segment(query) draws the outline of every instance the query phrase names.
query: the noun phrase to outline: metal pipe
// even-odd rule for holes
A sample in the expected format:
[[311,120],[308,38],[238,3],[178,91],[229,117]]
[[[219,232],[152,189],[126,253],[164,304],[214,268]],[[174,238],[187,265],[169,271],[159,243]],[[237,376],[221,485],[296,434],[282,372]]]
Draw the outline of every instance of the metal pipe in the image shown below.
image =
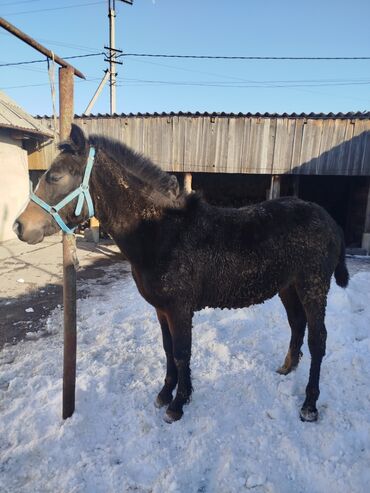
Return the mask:
[[[76,246],[74,235],[64,234],[63,235],[63,295],[64,317],[64,346],[63,369],[63,419],[67,419],[73,414],[75,407],[76,356],[77,342],[76,319]],[[59,69],[59,75],[60,139],[65,140],[69,137],[73,118],[73,76],[74,72],[73,67],[64,67]]]
[[68,63],[50,50],[45,47],[29,36],[16,27],[6,20],[0,16],[0,26],[26,43],[41,53],[45,55],[50,59],[54,59],[56,63],[65,68],[70,67],[75,75],[85,80],[84,74]]
[[84,115],[88,115],[90,114],[92,109],[104,86],[110,74],[108,68],[105,72],[104,76],[97,89],[87,107],[84,113]]

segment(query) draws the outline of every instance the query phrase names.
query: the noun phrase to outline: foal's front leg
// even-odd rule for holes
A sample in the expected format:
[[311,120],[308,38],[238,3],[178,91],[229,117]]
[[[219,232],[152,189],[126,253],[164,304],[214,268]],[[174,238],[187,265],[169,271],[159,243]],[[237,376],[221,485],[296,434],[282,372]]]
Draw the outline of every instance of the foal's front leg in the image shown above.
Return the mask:
[[172,399],[172,393],[177,384],[178,376],[173,354],[173,347],[171,335],[166,314],[162,311],[157,309],[157,315],[161,327],[163,346],[166,356],[166,373],[164,385],[162,389],[159,393],[156,399],[155,404],[158,408],[171,403]]
[[190,363],[191,353],[192,327],[192,313],[185,313],[177,312],[168,314],[169,328],[172,338],[174,361],[177,369],[178,381],[177,393],[175,398],[170,404],[167,409],[166,414],[164,419],[169,423],[180,419],[183,414],[183,405],[189,402],[192,391]]

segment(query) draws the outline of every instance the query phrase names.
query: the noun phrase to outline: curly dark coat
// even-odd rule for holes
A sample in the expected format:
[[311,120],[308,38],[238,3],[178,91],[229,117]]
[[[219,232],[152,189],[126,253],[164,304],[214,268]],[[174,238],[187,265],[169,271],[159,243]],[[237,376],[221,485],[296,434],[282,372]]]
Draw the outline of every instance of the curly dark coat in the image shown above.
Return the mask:
[[[317,419],[316,401],[319,395],[319,381],[321,361],[325,353],[326,333],[324,322],[327,295],[333,273],[338,284],[344,288],[348,282],[348,273],[345,263],[345,250],[342,232],[326,211],[317,205],[289,197],[269,201],[240,209],[214,207],[206,203],[195,193],[187,196],[179,192],[176,178],[164,173],[147,159],[136,154],[121,143],[99,136],[92,136],[87,140],[78,126],[73,126],[70,141],[61,146],[62,152],[41,180],[37,194],[52,205],[81,182],[89,146],[94,146],[97,152],[90,185],[97,217],[131,263],[133,276],[141,295],[155,307],[162,330],[163,344],[167,360],[165,383],[156,400],[158,406],[167,405],[166,421],[181,419],[184,404],[188,402],[192,391],[190,367],[193,312],[206,307],[239,308],[262,302],[278,293],[286,310],[291,330],[291,339],[284,365],[277,371],[286,375],[298,365],[306,326],[308,324],[308,343],[311,355],[311,365],[305,400],[300,415],[302,420],[313,421]],[[31,241],[32,232],[29,225],[35,222],[35,214],[42,215],[44,222],[44,234],[51,234],[58,229],[51,218],[35,204],[31,204],[17,220],[22,227],[21,239]],[[64,218],[72,225],[82,220],[73,216],[74,204],[63,210]],[[172,394],[177,384],[177,392],[174,400]]]

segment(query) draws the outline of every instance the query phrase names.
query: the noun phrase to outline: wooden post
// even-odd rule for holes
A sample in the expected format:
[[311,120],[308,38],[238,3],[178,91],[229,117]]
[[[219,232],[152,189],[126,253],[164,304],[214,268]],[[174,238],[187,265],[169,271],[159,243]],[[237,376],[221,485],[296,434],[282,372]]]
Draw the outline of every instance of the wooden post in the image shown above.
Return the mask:
[[[63,271],[64,277],[63,292],[64,314],[64,358],[63,381],[63,420],[69,417],[74,413],[75,403],[76,352],[76,272],[77,260],[75,239],[74,235],[69,235],[63,234]],[[59,68],[59,100],[60,116],[59,120],[60,130],[60,139],[64,140],[69,137],[73,118],[73,76],[75,75],[85,80],[85,76],[82,73],[22,31],[4,19],[0,17],[0,26],[50,59],[52,59],[63,68]]]
[[271,175],[271,183],[270,188],[269,199],[274,199],[280,197],[280,192],[281,176],[279,175]]
[[184,189],[189,195],[192,191],[192,174],[190,173],[185,173],[184,176]]
[[367,202],[366,206],[365,219],[364,229],[362,237],[362,248],[366,250],[368,255],[370,254],[370,182],[369,180],[368,191]]
[[90,227],[92,238],[94,243],[99,243],[99,230],[100,224],[98,219],[95,216],[90,219]]
[[[67,419],[73,414],[75,407],[76,356],[77,337],[76,324],[76,244],[74,235],[63,233],[63,294],[64,316],[64,347],[63,370],[63,419]],[[73,118],[73,78],[74,72],[72,67],[63,67],[59,69],[59,78],[60,138],[61,142],[69,137]]]

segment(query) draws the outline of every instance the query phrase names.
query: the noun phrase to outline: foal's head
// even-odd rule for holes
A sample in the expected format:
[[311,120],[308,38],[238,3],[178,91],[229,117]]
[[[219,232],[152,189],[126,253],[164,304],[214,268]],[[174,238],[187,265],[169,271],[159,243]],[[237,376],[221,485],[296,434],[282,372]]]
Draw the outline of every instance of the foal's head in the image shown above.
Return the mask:
[[[50,206],[54,206],[71,192],[79,187],[82,182],[88,156],[88,143],[82,130],[77,125],[72,125],[70,139],[59,146],[61,152],[53,162],[47,171],[43,174],[35,191],[35,195]],[[19,239],[30,244],[40,243],[45,237],[53,234],[61,229],[51,215],[33,201],[29,201],[28,205],[15,221],[13,228]],[[61,218],[70,228],[84,221],[89,216],[85,202],[79,217],[75,215],[77,197],[59,211]]]

